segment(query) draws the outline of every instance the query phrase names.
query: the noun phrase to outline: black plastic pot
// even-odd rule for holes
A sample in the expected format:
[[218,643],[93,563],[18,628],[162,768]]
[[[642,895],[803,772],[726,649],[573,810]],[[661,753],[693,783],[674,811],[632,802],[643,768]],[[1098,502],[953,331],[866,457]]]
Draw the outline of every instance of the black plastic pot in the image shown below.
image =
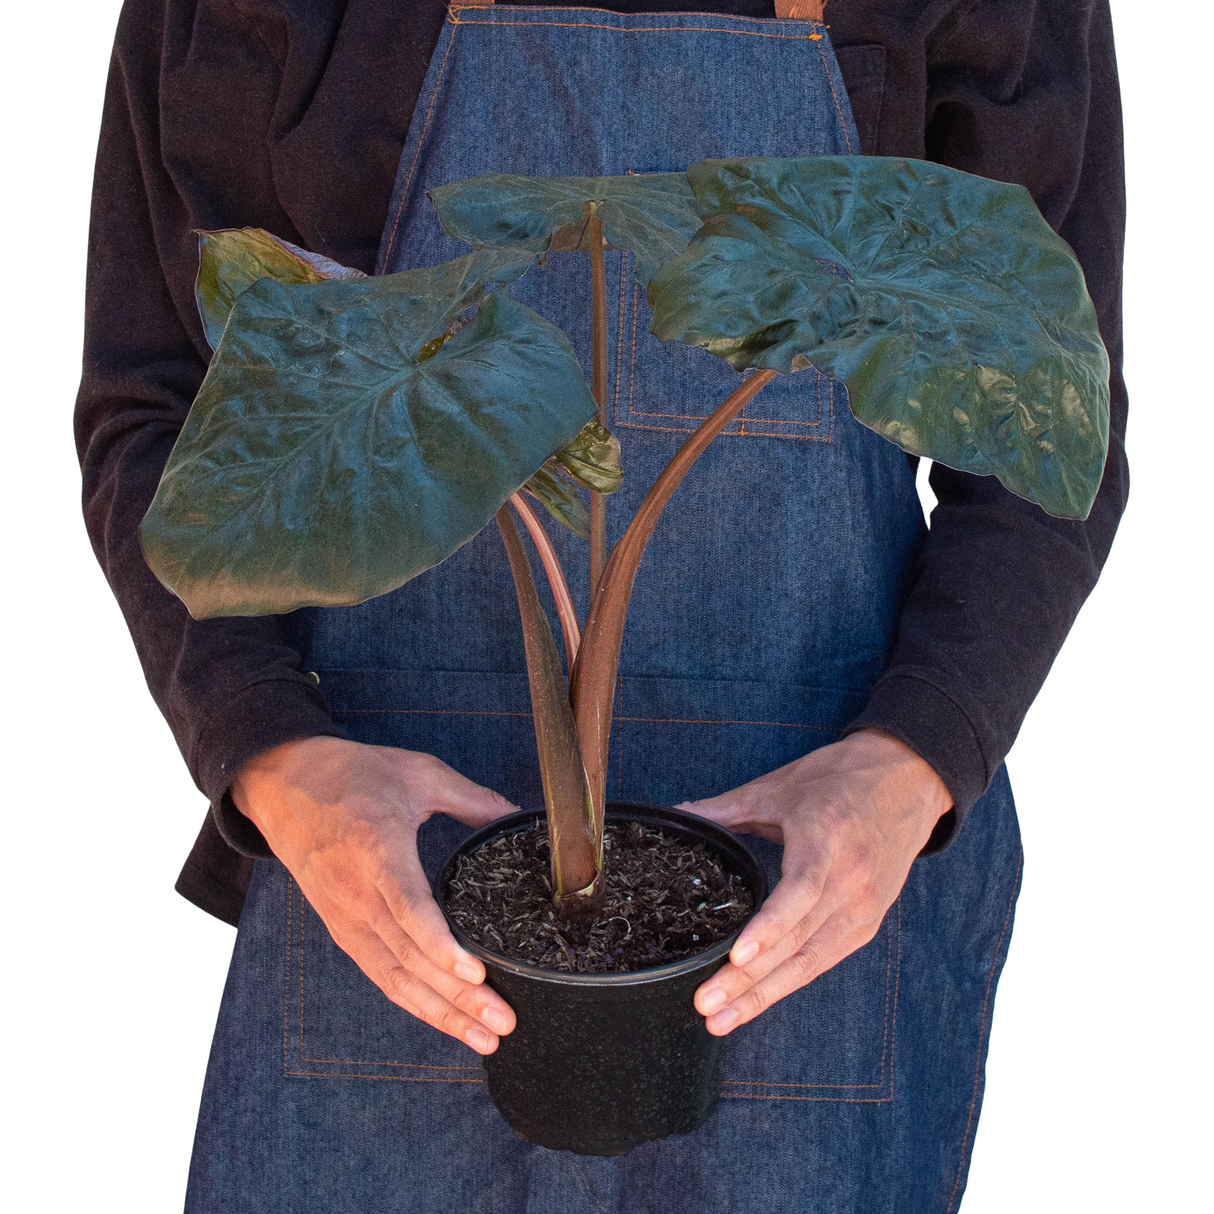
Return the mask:
[[[484,961],[488,982],[516,1011],[517,1027],[484,1062],[491,1099],[514,1130],[538,1145],[589,1155],[622,1155],[643,1142],[695,1129],[707,1119],[719,1097],[724,1039],[709,1034],[692,1002],[696,988],[724,963],[736,934],[693,957],[669,965],[632,973],[593,975],[560,973],[517,962],[476,945],[455,923],[449,923],[459,943]],[[710,846],[729,870],[741,876],[754,895],[756,908],[766,895],[766,879],[761,866],[736,836],[704,819],[674,810],[609,804],[608,820],[637,821]],[[489,841],[532,825],[541,814],[525,812],[508,816],[473,834],[446,861],[437,884],[438,904],[445,907],[445,892],[457,860]]]

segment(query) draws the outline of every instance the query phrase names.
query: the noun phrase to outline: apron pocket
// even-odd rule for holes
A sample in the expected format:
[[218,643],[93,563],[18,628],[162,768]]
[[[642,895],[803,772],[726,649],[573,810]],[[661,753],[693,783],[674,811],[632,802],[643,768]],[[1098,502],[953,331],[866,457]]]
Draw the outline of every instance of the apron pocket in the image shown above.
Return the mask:
[[730,1035],[726,1054],[722,1095],[728,1098],[876,1103],[892,1101],[900,954],[900,902],[893,905],[873,940],[804,988],[785,999]]
[[483,1083],[483,1070],[474,1051],[420,1021],[389,1001],[334,942],[327,929],[306,901],[294,880],[286,879],[286,943],[283,1022],[284,1075],[313,1078],[337,1077],[439,1083]]
[[[742,376],[723,360],[701,349],[674,342],[663,345],[650,331],[652,316],[643,288],[632,275],[632,255],[620,259],[619,327],[615,335],[615,374],[609,385],[608,418],[613,429],[627,428],[690,433],[742,383]],[[721,433],[725,435],[760,438],[786,438],[831,443],[835,409],[848,407],[846,389],[840,382],[809,369],[781,377],[763,389]]]

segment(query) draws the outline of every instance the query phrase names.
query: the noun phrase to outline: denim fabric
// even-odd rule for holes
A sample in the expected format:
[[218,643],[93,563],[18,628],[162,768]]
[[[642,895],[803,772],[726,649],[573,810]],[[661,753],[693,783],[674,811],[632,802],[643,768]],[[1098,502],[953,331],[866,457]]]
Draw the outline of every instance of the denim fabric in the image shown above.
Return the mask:
[[[610,1161],[536,1149],[512,1133],[488,1103],[476,1055],[392,1007],[337,948],[277,863],[260,862],[244,913],[206,1084],[187,1204],[189,1211],[528,1211],[912,1213],[956,1209],[975,1127],[994,986],[1005,955],[1019,876],[1019,842],[1010,790],[1001,771],[947,854],[919,862],[873,943],[730,1038],[723,1100],[704,1128]],[[698,462],[663,517],[639,573],[621,666],[609,789],[612,798],[665,805],[731,788],[838,737],[883,669],[924,524],[904,456],[851,418],[843,386],[808,370],[770,385]],[[620,16],[599,10],[509,7],[453,9],[435,52],[402,159],[381,251],[381,271],[429,264],[466,251],[442,233],[423,191],[482,171],[583,175],[681,169],[702,156],[832,154],[859,150],[846,97],[822,25],[691,14]],[[443,564],[400,590],[356,608],[296,613],[292,625],[336,717],[356,739],[429,751],[523,805],[541,801],[517,607],[501,545],[492,527]],[[609,415],[623,446],[626,485],[608,504],[612,540],[688,432],[738,384],[737,373],[702,351],[659,347],[627,255],[609,254]],[[589,271],[584,257],[554,255],[512,291],[565,329],[589,366]],[[444,818],[423,831],[423,860],[431,873],[464,830]],[[554,537],[584,609],[585,546],[562,532]],[[775,881],[779,849],[757,842]]]

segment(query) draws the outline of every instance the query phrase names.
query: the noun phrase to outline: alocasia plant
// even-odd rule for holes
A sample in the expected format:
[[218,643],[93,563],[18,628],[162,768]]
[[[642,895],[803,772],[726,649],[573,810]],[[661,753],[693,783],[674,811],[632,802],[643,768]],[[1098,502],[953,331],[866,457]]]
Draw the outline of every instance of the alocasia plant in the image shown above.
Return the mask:
[[[444,265],[369,279],[257,230],[204,234],[197,295],[214,358],[142,527],[148,563],[195,615],[268,613],[302,606],[351,604],[394,588],[448,556],[496,516],[518,593],[553,859],[553,897],[569,916],[593,913],[602,868],[606,765],[614,692],[628,603],[642,554],[666,504],[699,454],[769,381],[811,367],[844,381],[855,417],[905,450],[1001,480],[1010,490],[1063,517],[1085,518],[1099,485],[1108,439],[1108,362],[1078,264],[1023,190],[922,162],[861,157],[703,161],[684,173],[548,180],[489,175],[446,186],[431,195],[445,228],[476,251]],[[620,485],[619,445],[606,429],[605,248],[627,249],[648,292],[656,336],[700,346],[749,374],[685,442],[649,491],[612,553],[606,551],[603,496]],[[589,387],[564,334],[510,298],[505,288],[541,256],[575,251],[591,256],[593,355]],[[583,628],[545,528],[520,493],[524,487],[591,545],[591,606]],[[566,677],[508,501],[534,541],[554,596],[570,672]],[[574,484],[592,491],[588,514]]]

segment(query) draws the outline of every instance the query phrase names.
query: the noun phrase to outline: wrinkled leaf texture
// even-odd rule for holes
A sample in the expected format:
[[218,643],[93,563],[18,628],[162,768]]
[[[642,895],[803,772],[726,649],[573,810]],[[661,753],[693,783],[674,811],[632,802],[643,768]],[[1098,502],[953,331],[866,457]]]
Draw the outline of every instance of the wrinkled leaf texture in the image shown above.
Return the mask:
[[527,483],[526,489],[542,503],[555,519],[583,539],[590,539],[590,517],[575,488],[574,484],[606,494],[614,493],[623,482],[619,440],[593,417],[571,443],[557,452]]
[[623,478],[620,443],[616,437],[595,418],[589,421],[572,443],[556,453],[555,459],[563,466],[578,484],[604,494],[612,494],[620,488]]
[[[293,285],[262,278],[240,294],[142,527],[141,538],[149,566],[197,617],[281,613],[305,606],[351,605],[393,589],[450,555],[482,529],[498,509],[552,454],[575,438],[597,409],[568,340],[556,327],[502,293],[485,291],[520,276],[531,262],[529,253],[482,251],[443,265],[385,276]],[[428,359],[419,362],[421,351],[479,303],[477,313]]]
[[526,482],[525,489],[546,508],[552,517],[583,540],[588,540],[590,535],[590,518],[586,507],[578,495],[575,487],[554,455]]
[[428,194],[448,235],[475,247],[518,247],[537,252],[583,249],[588,204],[596,206],[608,248],[634,252],[636,277],[646,285],[659,265],[683,249],[701,225],[685,173],[652,173],[592,178],[548,178],[489,173],[436,188]]
[[1050,229],[1026,190],[921,161],[852,156],[700,162],[687,173],[705,224],[685,251],[664,265],[649,286],[655,336],[702,346],[736,367],[795,371],[811,366],[846,383],[853,412],[860,421],[906,450],[972,473],[995,475],[1008,489],[1061,517],[1086,518],[1100,482],[1107,447],[1109,364],[1080,267],[1066,243]]

